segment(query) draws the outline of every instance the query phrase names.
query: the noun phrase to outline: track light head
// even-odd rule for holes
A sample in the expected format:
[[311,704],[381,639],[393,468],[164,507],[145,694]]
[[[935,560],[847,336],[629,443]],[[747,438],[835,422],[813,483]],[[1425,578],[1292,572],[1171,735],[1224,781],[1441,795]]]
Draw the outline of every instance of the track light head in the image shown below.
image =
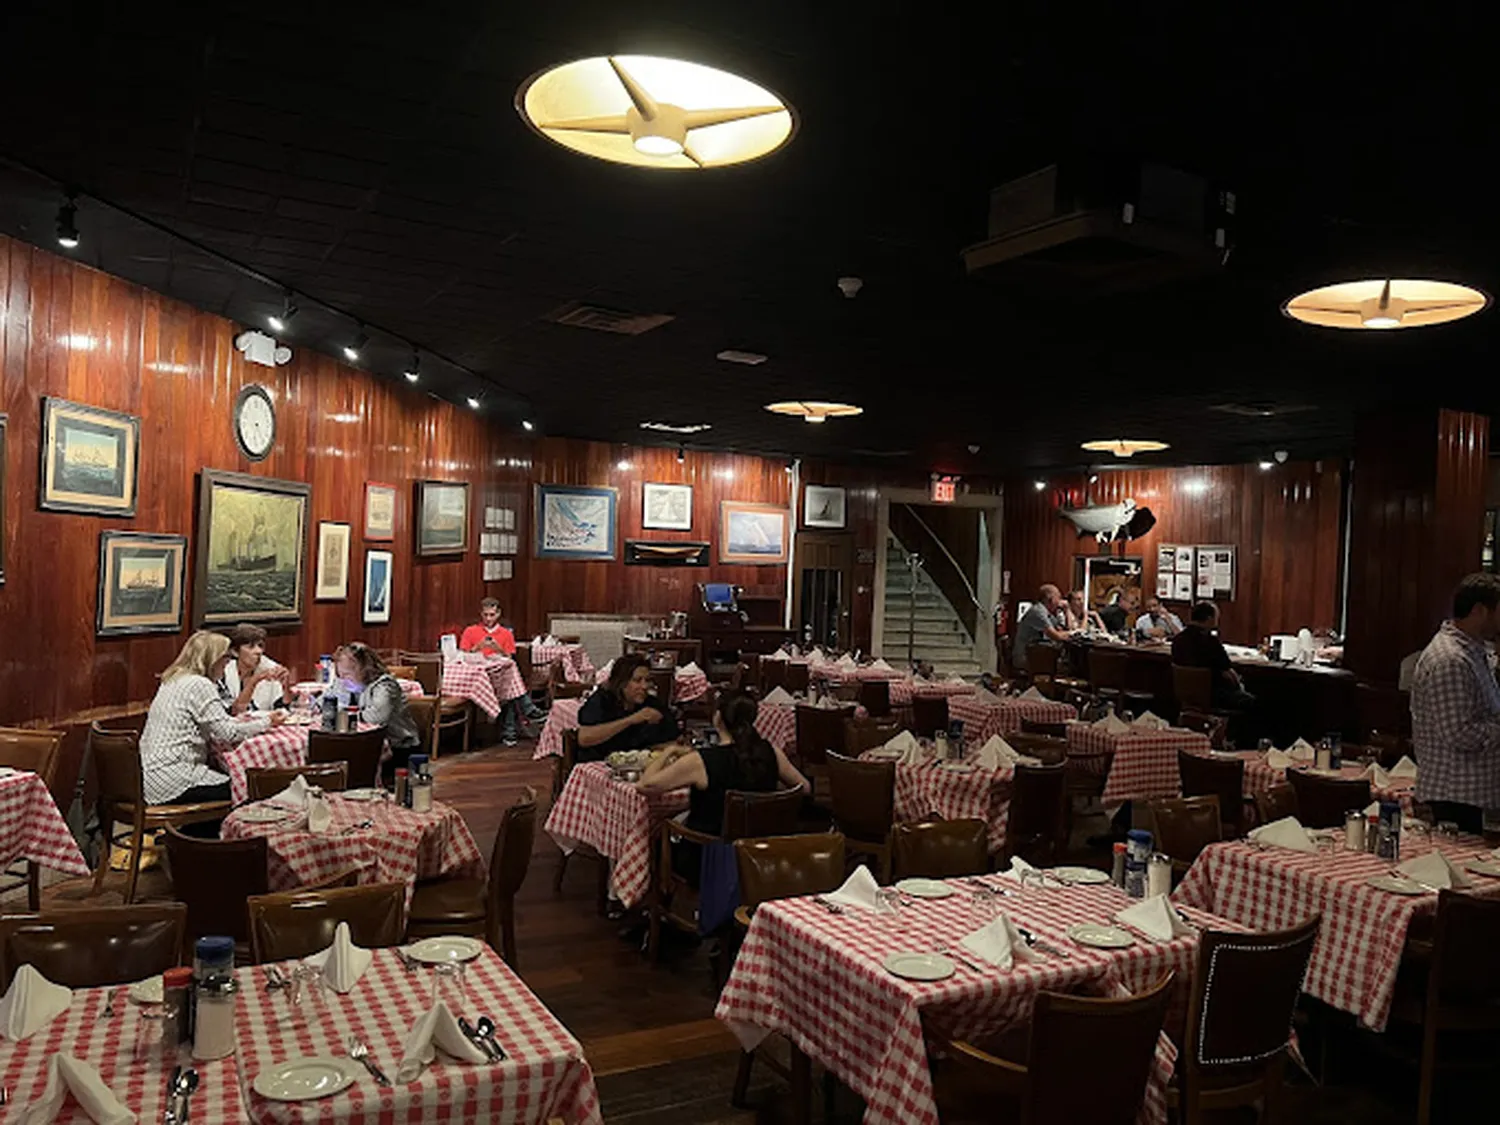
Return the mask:
[[284,297],[283,308],[279,315],[271,315],[267,317],[267,321],[272,330],[278,333],[284,333],[292,320],[297,314],[298,308],[293,299],[292,295],[289,290]]
[[360,351],[368,341],[368,335],[361,328],[350,342],[344,346],[342,350],[345,358],[351,362],[357,362],[360,356]]
[[406,380],[410,383],[414,384],[418,382],[420,378],[420,353],[414,350],[409,364],[403,373]]
[[472,410],[479,410],[481,406],[481,402],[480,399],[474,396],[468,396],[466,400],[468,407]]
[[679,446],[677,450],[677,461],[680,465],[685,462],[685,447]]
[[76,203],[74,194],[69,193],[66,200],[59,208],[56,219],[56,231],[58,244],[66,249],[74,249],[80,244],[80,237],[76,222]]
[[535,427],[534,423],[530,420],[523,420],[521,424],[523,428],[526,432],[530,432],[534,431]]

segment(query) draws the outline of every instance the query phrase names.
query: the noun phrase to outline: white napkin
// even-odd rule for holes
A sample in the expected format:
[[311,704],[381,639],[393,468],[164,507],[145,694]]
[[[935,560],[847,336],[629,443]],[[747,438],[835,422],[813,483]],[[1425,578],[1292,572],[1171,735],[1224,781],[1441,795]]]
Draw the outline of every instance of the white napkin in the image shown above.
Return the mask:
[[1115,920],[1141,932],[1155,941],[1168,941],[1174,937],[1192,932],[1191,927],[1181,920],[1164,895],[1156,895],[1117,912],[1114,916]]
[[779,649],[774,652],[767,655],[762,659],[782,661],[787,661],[791,658],[788,653]]
[[270,799],[271,803],[293,808],[301,809],[306,808],[310,786],[303,775],[298,774],[288,786]]
[[873,670],[888,671],[892,671],[895,669],[882,658],[877,658],[870,666]]
[[557,645],[560,643],[555,636],[548,634],[544,639],[544,645]]
[[997,705],[1001,703],[1000,697],[982,686],[976,686],[975,695],[978,700],[986,704]]
[[849,670],[853,670],[858,667],[857,663],[852,656],[846,653],[837,660],[837,666],[842,669]]
[[343,994],[349,993],[373,960],[373,952],[353,944],[347,922],[340,922],[336,930],[333,943],[329,948],[304,958],[305,963],[322,969],[325,982],[337,992]]
[[1364,772],[1364,776],[1369,778],[1374,786],[1378,788],[1389,787],[1391,783],[1391,775],[1377,763],[1371,763]]
[[598,670],[595,676],[595,682],[598,684],[603,684],[607,682],[615,660],[611,659],[602,668]]
[[306,801],[307,815],[307,828],[310,833],[317,834],[326,833],[331,826],[332,818],[331,807],[320,789],[314,787],[309,790]]
[[1020,694],[1019,698],[1023,700],[1037,702],[1043,702],[1047,701],[1047,697],[1042,694],[1036,687],[1030,687]]
[[42,1095],[27,1108],[20,1120],[23,1125],[49,1125],[56,1117],[70,1091],[82,1109],[96,1125],[133,1125],[137,1120],[136,1115],[125,1107],[103,1082],[96,1067],[61,1052],[52,1056],[48,1063],[48,1076]]
[[1258,843],[1270,845],[1313,854],[1318,850],[1306,830],[1295,816],[1288,816],[1252,830],[1249,834],[1250,839]]
[[1371,802],[1363,811],[1366,817],[1373,816],[1378,816],[1380,811],[1380,803],[1378,799]]
[[481,1065],[490,1061],[486,1053],[464,1035],[455,1018],[444,1002],[439,1001],[424,1013],[413,1025],[403,1043],[403,1056],[397,1070],[396,1083],[403,1084],[413,1082],[420,1076],[424,1068],[435,1060],[437,1047],[458,1061]]
[[1136,728],[1151,730],[1161,730],[1169,728],[1169,723],[1149,710],[1147,710],[1133,720],[1131,725]]
[[827,901],[846,906],[873,911],[878,909],[877,894],[878,884],[866,865],[860,864],[839,889],[822,897]]
[[1434,850],[1399,863],[1396,870],[1417,882],[1442,889],[1461,889],[1471,887],[1471,882],[1442,852]]
[[1008,765],[1013,766],[1018,760],[1018,754],[1000,735],[992,735],[979,750],[976,759],[979,766],[985,769],[999,769]]
[[839,701],[833,697],[828,695],[823,695],[818,698],[814,706],[818,709],[838,709],[841,705]]
[[1105,717],[1094,722],[1092,726],[1096,729],[1100,729],[1109,734],[1120,734],[1127,733],[1131,728],[1111,710]]
[[1391,778],[1416,778],[1418,766],[1408,755],[1403,755],[1393,767],[1388,771]]
[[960,944],[966,951],[1002,969],[1011,969],[1016,961],[1026,962],[1036,960],[1038,956],[1021,938],[1013,921],[1006,915],[1002,913],[990,922],[961,939]]
[[1315,749],[1300,736],[1287,750],[1288,756],[1295,761],[1313,761],[1317,758]]
[[904,753],[920,748],[916,737],[908,731],[902,730],[895,735],[884,744],[886,749],[898,750]]
[[1013,856],[1008,870],[999,874],[1003,877],[1019,880],[1024,873],[1038,870],[1019,856]]
[[677,668],[675,673],[679,676],[685,676],[693,674],[702,674],[701,670],[695,662],[691,661],[690,662]]
[[72,990],[47,980],[31,963],[19,965],[9,988],[0,1000],[0,1033],[6,1038],[17,1041],[26,1039],[67,1009],[71,1005]]
[[782,687],[778,686],[769,691],[762,701],[764,704],[785,705],[793,705],[795,701],[794,697]]
[[955,673],[951,673],[947,678],[947,682],[954,683],[968,683],[961,674]]
[[814,646],[810,654],[810,658],[816,660],[821,660],[827,658],[821,646]]
[[1264,759],[1267,765],[1273,768],[1285,770],[1293,766],[1293,759],[1284,751],[1274,748],[1267,751]]
[[543,644],[543,639],[541,635],[537,635],[533,637],[531,644],[534,646]]

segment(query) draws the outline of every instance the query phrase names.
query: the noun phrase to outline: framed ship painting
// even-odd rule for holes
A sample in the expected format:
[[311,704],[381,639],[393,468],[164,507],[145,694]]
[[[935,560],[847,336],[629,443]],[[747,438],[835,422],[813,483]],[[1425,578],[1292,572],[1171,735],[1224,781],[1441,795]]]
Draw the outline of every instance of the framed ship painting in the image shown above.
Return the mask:
[[469,519],[468,512],[469,485],[465,482],[416,481],[417,538],[416,551],[417,556],[460,554],[467,552]]
[[187,538],[181,535],[104,531],[100,536],[99,581],[95,630],[99,637],[180,631],[183,627],[185,604],[184,590]]
[[785,564],[788,560],[788,509],[772,505],[724,500],[721,504],[721,520],[719,555],[720,563]]
[[84,405],[49,396],[43,397],[39,507],[48,510],[100,515],[133,516],[136,508],[140,423],[139,417]]
[[693,490],[691,485],[648,482],[643,484],[642,529],[674,530],[691,531],[693,518]]
[[199,627],[249,622],[286,624],[300,622],[305,590],[305,552],[310,489],[309,484],[208,469],[201,473],[194,590],[194,624]]
[[617,490],[613,488],[540,484],[535,489],[536,557],[586,560],[615,559],[617,551]]

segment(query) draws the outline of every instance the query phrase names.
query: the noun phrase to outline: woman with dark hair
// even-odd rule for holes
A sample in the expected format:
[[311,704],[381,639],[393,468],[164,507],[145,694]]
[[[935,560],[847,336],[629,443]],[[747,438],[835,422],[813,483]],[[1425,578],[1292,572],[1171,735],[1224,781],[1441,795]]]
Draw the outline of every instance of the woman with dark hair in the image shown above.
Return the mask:
[[[420,738],[403,689],[373,649],[360,642],[351,642],[338,648],[334,654],[336,672],[342,682],[336,687],[342,703],[355,693],[359,694],[359,722],[366,725],[384,727],[391,756],[382,762],[382,778],[388,781],[394,777],[394,769],[405,766],[410,754],[420,749]],[[335,716],[325,710],[324,727],[331,730]]]
[[651,685],[648,661],[640,654],[629,654],[614,660],[606,686],[594,691],[578,712],[578,761],[601,761],[613,752],[642,749],[676,741],[680,732],[675,716],[646,703]]
[[265,655],[267,633],[265,629],[254,624],[240,623],[228,633],[229,651],[233,659],[226,664],[220,686],[221,695],[231,714],[237,715],[249,710],[264,712],[271,711],[283,703],[284,688],[291,680],[286,668]]

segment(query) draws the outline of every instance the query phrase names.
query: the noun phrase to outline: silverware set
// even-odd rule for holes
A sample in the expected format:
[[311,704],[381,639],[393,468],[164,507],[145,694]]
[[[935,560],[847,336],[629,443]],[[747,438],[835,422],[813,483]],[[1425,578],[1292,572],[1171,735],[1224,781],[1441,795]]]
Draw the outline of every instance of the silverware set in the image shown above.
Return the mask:
[[481,1016],[476,1024],[471,1025],[465,1017],[458,1017],[458,1023],[462,1033],[494,1063],[506,1060],[506,1054],[495,1039],[495,1026],[489,1016]]
[[370,1055],[368,1046],[357,1036],[350,1036],[347,1041],[347,1048],[349,1056],[356,1061],[360,1062],[380,1086],[390,1086],[391,1082]]
[[272,965],[267,967],[265,971],[266,981],[266,992],[288,988],[290,983],[277,966]]
[[1027,929],[1018,925],[1016,929],[1028,946],[1036,949],[1041,952],[1050,954],[1063,958],[1071,958],[1071,953],[1040,938]]
[[116,990],[108,990],[106,1003],[104,1007],[100,1012],[98,1018],[100,1020],[111,1019],[116,1015],[115,1002]]
[[986,972],[996,967],[982,965],[974,960],[943,942],[939,942],[934,947],[934,952],[958,962],[976,972]]
[[404,969],[408,972],[414,972],[420,968],[420,963],[408,953],[404,949],[396,948],[395,952],[401,962]]
[[815,896],[814,901],[816,902],[830,913],[836,915],[840,915],[844,913],[844,908],[839,904],[829,901],[821,896]]
[[342,830],[342,834],[350,834],[373,827],[373,820],[369,819],[352,824]]
[[185,1068],[178,1066],[173,1069],[167,1085],[166,1092],[167,1107],[163,1116],[163,1125],[185,1125],[189,1120],[190,1111],[189,1104],[191,1095],[196,1091],[199,1085],[199,1077],[197,1071],[191,1067]]

